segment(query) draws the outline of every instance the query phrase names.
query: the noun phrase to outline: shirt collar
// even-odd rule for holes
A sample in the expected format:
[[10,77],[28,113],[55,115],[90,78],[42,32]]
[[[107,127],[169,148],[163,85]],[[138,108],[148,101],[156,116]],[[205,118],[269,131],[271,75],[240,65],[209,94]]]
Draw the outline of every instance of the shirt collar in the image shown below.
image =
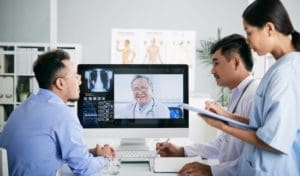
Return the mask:
[[48,102],[52,102],[60,104],[65,104],[63,100],[57,95],[52,91],[47,89],[43,89],[41,87],[37,94],[38,95],[39,95],[45,98],[45,100],[46,98]]
[[252,75],[250,74],[249,76],[244,79],[244,80],[240,82],[238,86],[233,89],[232,88],[232,92],[240,92],[244,90],[244,89],[248,84],[248,83],[254,79]]

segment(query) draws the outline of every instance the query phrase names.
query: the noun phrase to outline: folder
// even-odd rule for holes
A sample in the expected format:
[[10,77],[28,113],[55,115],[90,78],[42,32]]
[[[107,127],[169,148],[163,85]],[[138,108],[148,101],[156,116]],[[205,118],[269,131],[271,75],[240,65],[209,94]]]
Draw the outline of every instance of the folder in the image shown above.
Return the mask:
[[2,77],[2,83],[3,83],[1,91],[2,92],[1,95],[3,92],[3,100],[2,98],[3,103],[13,103],[14,88],[13,87],[13,77],[11,76],[6,76]]
[[224,116],[219,115],[210,111],[208,111],[202,108],[197,108],[187,104],[183,104],[179,106],[183,108],[184,109],[194,111],[199,113],[200,114],[210,118],[212,118],[223,121],[224,122],[231,126],[242,129],[253,130],[257,130],[257,128],[240,122],[226,117]]
[[4,73],[4,66],[5,68],[4,64],[5,56],[4,57],[4,52],[3,48],[0,48],[0,74]]
[[0,105],[0,133],[2,131],[5,121],[5,113],[4,106],[2,105]]

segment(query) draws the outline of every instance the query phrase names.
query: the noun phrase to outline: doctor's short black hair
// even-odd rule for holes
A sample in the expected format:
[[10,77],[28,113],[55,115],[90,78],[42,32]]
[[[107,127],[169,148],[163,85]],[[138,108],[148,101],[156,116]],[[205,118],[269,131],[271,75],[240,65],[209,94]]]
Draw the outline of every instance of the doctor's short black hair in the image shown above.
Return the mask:
[[132,87],[132,86],[135,80],[139,79],[143,79],[147,80],[149,86],[150,86],[152,93],[153,91],[153,86],[152,82],[150,78],[144,75],[135,75],[131,82],[131,89]]
[[243,35],[236,34],[232,34],[221,39],[212,45],[210,49],[210,54],[213,55],[217,50],[221,49],[221,54],[229,61],[230,61],[232,57],[230,56],[235,53],[239,54],[245,67],[248,71],[251,71],[253,67],[253,59],[250,47],[247,43],[245,37],[241,36]]

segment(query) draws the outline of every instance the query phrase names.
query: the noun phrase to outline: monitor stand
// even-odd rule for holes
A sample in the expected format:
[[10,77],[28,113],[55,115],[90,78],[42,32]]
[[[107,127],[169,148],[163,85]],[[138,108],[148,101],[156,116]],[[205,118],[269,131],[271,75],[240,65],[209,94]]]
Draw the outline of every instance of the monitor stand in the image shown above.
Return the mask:
[[149,151],[149,148],[146,142],[146,139],[144,138],[121,138],[121,141],[119,147],[116,149],[119,151],[133,151],[131,150],[138,151]]

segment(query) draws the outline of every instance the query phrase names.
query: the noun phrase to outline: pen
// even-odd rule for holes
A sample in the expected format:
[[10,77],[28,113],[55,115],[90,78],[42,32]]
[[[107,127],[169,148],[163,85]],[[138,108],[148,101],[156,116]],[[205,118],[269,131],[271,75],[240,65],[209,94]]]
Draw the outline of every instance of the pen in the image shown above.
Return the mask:
[[[162,143],[168,143],[170,139],[171,138],[166,138],[168,139],[164,142]],[[159,147],[156,152],[157,154],[158,155],[159,155],[160,149]]]
[[168,142],[170,139],[171,138],[167,138],[167,140],[163,143],[168,143]]

